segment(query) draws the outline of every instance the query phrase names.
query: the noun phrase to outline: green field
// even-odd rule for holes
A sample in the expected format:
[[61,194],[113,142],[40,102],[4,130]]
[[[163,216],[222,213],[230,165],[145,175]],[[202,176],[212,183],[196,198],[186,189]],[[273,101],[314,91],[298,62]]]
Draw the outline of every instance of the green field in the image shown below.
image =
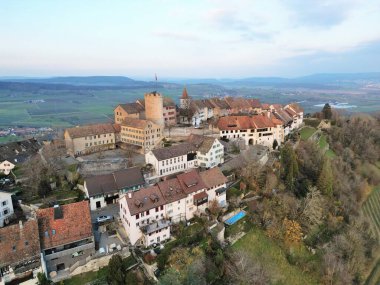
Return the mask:
[[104,267],[97,271],[96,272],[92,271],[80,274],[73,277],[64,281],[63,284],[66,285],[72,285],[85,284],[89,282],[93,282],[93,281],[101,279],[102,280],[105,278],[107,270],[107,267]]
[[[265,271],[267,271],[271,279],[271,284],[290,284],[288,285],[320,284],[317,278],[310,273],[304,272],[299,267],[289,264],[285,253],[279,245],[266,236],[264,232],[261,230],[254,228],[232,246],[234,249],[238,249],[246,252],[256,260],[259,260],[264,267]],[[312,258],[308,252],[302,251],[302,255],[308,259]]]
[[312,127],[306,127],[308,126],[304,127],[300,130],[300,136],[302,140],[307,140],[315,133],[316,129]]

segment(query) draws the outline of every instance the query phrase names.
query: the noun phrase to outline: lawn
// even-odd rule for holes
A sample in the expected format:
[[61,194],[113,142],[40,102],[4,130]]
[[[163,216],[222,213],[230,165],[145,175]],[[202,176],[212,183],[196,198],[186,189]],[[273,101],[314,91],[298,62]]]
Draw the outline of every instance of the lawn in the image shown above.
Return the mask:
[[96,272],[92,271],[80,274],[73,277],[64,281],[63,284],[66,285],[73,285],[84,284],[100,279],[104,279],[106,275],[107,269],[107,267],[104,267],[97,271]]
[[300,131],[300,136],[302,140],[307,140],[315,133],[316,129],[311,127],[303,127]]
[[319,140],[319,146],[322,150],[323,149],[327,146],[327,139],[325,134],[322,134]]
[[[265,234],[262,230],[253,228],[241,239],[233,245],[233,249],[241,250],[250,254],[255,260],[259,260],[270,276],[272,284],[290,284],[294,285],[301,284],[299,285],[308,284],[320,284],[317,278],[311,274],[303,271],[299,267],[290,265],[282,248],[269,238]],[[314,258],[309,253],[303,251],[302,253],[307,259]]]

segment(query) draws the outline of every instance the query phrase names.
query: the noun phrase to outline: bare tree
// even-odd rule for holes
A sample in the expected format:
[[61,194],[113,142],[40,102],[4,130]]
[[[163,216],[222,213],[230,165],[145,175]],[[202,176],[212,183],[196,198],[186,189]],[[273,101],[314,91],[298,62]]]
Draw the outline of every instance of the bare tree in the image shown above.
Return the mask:
[[256,260],[243,251],[236,251],[229,256],[229,259],[226,263],[226,272],[231,281],[231,284],[242,284],[263,285],[269,283],[269,279],[267,274],[263,266]]

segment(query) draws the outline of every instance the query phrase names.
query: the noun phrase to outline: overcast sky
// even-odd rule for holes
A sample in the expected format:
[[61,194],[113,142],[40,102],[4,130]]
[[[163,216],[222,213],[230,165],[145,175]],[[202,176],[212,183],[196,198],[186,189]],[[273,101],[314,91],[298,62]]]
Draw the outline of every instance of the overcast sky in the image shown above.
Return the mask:
[[113,0],[107,1],[87,0],[48,0],[0,0],[0,76],[108,75],[153,78],[155,73],[160,77],[194,77],[232,78],[256,76],[294,76],[325,72],[363,72],[380,71],[380,0],[283,0],[241,1],[233,0],[145,1]]

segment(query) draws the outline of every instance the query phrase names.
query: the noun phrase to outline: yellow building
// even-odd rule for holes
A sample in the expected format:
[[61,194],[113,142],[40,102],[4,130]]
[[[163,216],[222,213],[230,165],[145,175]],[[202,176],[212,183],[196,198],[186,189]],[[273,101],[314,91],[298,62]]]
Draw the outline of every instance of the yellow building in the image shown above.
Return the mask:
[[111,124],[97,124],[93,125],[89,125],[66,129],[64,135],[67,153],[73,156],[84,155],[103,150],[114,149],[116,141],[116,135],[118,131],[118,126]]
[[140,147],[145,153],[151,149],[160,142],[162,138],[163,126],[158,125],[148,120],[137,119],[133,118],[126,118],[122,121],[121,126],[120,135],[120,139],[122,143],[134,145]]

